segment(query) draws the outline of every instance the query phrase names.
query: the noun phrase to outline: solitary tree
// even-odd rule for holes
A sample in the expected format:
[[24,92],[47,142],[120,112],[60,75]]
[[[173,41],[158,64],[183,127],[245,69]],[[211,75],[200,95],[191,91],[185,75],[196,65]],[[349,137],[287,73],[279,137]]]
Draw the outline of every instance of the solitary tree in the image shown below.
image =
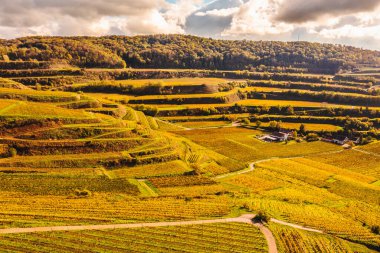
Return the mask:
[[255,123],[256,127],[259,128],[262,124],[263,123],[259,120],[258,119]]
[[301,124],[299,129],[299,133],[303,135],[306,133],[306,128],[304,124]]

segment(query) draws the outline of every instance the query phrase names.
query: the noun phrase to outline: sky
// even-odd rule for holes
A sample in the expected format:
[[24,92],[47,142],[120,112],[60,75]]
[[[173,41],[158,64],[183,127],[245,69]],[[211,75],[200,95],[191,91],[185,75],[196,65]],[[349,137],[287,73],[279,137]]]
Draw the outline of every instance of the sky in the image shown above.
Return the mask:
[[113,35],[179,34],[188,34],[221,39],[249,39],[256,40],[307,41],[345,44],[365,48],[380,50],[380,0],[0,0],[0,38],[7,39],[26,36],[43,35],[75,36],[84,35],[94,36]]

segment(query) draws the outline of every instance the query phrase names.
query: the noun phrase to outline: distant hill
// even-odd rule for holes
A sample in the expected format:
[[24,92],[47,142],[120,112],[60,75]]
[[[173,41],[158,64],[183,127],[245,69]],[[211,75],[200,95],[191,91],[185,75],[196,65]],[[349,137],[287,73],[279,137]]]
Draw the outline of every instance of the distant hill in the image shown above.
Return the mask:
[[219,40],[183,35],[153,35],[149,36],[136,36],[132,37],[122,36],[92,37],[29,37],[10,40],[0,40],[0,55],[8,55],[11,61],[26,60],[67,62],[72,65],[85,68],[122,68],[126,66],[137,68],[178,68],[238,70],[253,69],[263,71],[270,70],[318,73],[326,73],[333,74],[343,70],[351,70],[363,64],[370,65],[380,64],[380,51],[365,50],[349,46],[303,42],[290,42],[231,40]]

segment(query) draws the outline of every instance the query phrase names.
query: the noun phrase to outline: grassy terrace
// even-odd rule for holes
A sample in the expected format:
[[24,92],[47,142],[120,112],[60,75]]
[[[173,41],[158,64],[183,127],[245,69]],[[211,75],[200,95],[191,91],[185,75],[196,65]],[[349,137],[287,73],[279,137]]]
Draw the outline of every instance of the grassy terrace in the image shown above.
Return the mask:
[[0,97],[12,97],[12,96],[24,98],[28,100],[51,102],[70,101],[80,100],[80,97],[78,94],[65,92],[51,91],[38,91],[30,89],[16,89],[4,88],[0,88]]
[[[304,123],[292,123],[284,122],[280,125],[284,128],[287,129],[299,129],[301,124],[303,124],[306,128],[307,130],[312,131],[333,131],[331,132],[337,131],[342,129],[343,128],[330,124],[322,124]],[[269,123],[265,123],[261,125],[263,126],[266,127],[269,127]]]
[[0,116],[9,117],[14,117],[37,118],[60,118],[83,119],[93,119],[94,116],[83,111],[79,110],[70,110],[63,108],[58,107],[50,104],[31,102],[20,101],[4,100],[6,101],[1,100],[0,106],[1,106],[0,112]]
[[[112,82],[111,81],[111,85],[113,83],[116,85],[122,85],[129,86],[127,85],[136,86],[145,86],[151,84],[159,84],[163,86],[177,86],[200,85],[204,84],[213,85],[217,85],[222,83],[226,83],[233,80],[224,79],[220,78],[174,78],[172,79],[161,79],[157,80],[153,79],[131,80],[120,80]],[[88,85],[89,84],[77,84],[73,87]],[[95,85],[100,84],[100,82],[96,82],[94,83],[90,83],[90,85]]]
[[[244,106],[289,106],[305,108],[359,108],[362,106],[353,106],[336,104],[328,103],[317,102],[307,101],[281,100],[259,99],[249,99],[245,100],[239,101],[233,103],[219,104],[192,104],[178,105],[156,104],[151,104],[149,105],[154,106],[163,111],[178,110],[190,109],[195,108],[205,108],[220,107],[233,106],[236,104]],[[102,96],[110,98],[121,97],[121,95],[114,96],[102,95]],[[380,110],[380,107],[368,107],[372,109]]]

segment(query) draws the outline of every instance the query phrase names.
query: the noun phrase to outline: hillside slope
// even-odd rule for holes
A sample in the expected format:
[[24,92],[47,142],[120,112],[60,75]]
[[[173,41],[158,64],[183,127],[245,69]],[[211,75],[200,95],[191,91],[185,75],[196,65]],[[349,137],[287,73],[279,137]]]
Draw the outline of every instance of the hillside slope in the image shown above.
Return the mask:
[[361,64],[379,64],[380,52],[360,49],[349,46],[303,42],[240,41],[217,40],[192,36],[178,35],[153,35],[131,37],[121,36],[95,37],[30,37],[0,41],[0,56],[7,55],[11,61],[29,61],[33,60],[44,61],[60,60],[81,67],[88,67],[121,68],[127,66],[139,68],[181,68],[234,70],[251,69],[262,70],[324,73],[335,73],[342,69],[351,70]]

